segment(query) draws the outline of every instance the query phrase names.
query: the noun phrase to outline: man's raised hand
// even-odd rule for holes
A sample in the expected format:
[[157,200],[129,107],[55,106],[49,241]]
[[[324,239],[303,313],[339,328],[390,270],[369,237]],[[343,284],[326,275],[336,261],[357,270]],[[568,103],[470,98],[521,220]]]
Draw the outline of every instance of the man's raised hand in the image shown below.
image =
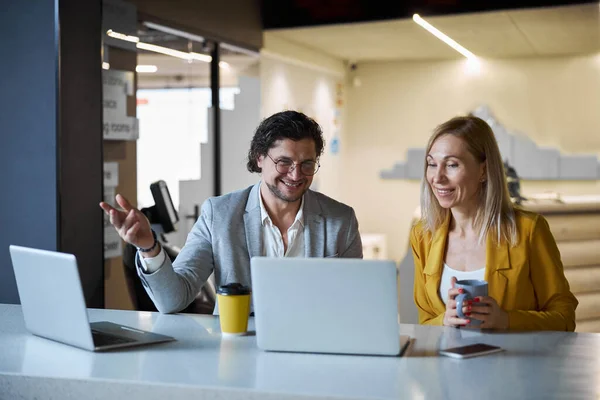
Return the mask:
[[121,210],[115,208],[105,202],[101,202],[100,206],[109,217],[111,223],[115,228],[122,239],[127,242],[139,248],[150,248],[154,243],[154,237],[152,233],[149,221],[143,213],[132,206],[126,198],[119,194],[116,194],[116,203],[121,207]]

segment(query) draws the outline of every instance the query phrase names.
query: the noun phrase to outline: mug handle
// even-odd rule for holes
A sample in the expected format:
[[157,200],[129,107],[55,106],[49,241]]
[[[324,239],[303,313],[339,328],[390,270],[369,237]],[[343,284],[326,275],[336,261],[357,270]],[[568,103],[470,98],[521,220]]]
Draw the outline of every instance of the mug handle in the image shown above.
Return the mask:
[[463,294],[459,294],[456,298],[457,306],[456,305],[458,317],[462,319],[469,319],[469,317],[464,314],[462,310],[464,300],[468,300],[472,297],[467,293],[461,293]]

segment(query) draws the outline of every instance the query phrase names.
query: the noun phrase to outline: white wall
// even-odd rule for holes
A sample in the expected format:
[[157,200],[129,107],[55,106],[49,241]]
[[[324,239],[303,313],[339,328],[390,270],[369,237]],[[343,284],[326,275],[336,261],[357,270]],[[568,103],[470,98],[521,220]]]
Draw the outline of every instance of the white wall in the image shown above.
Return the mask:
[[[431,62],[394,62],[359,64],[356,74],[360,79],[361,87],[348,87],[343,161],[344,169],[338,174],[329,176],[320,183],[323,188],[337,187],[339,197],[355,207],[363,233],[384,233],[387,237],[389,257],[400,261],[407,249],[410,222],[419,201],[419,182],[406,180],[383,180],[378,177],[381,170],[391,168],[396,161],[404,161],[408,147],[424,147],[431,132],[436,125],[458,114],[464,114],[486,103],[499,121],[509,128],[526,134],[539,145],[558,147],[564,153],[577,152],[600,154],[600,55],[565,58],[484,60],[478,71],[469,69],[464,60]],[[528,194],[556,190],[566,194],[600,194],[600,181],[546,182],[522,182],[523,194]]]

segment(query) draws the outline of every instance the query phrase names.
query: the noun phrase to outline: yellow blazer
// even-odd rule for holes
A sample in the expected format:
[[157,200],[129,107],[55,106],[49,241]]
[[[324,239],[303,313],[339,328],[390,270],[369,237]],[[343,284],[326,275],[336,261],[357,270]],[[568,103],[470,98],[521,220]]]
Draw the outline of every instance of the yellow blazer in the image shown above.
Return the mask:
[[[578,302],[571,292],[563,270],[560,254],[547,222],[543,216],[530,212],[515,209],[518,238],[518,244],[513,247],[505,243],[498,246],[489,234],[486,245],[486,262],[485,279],[488,283],[488,293],[509,315],[509,330],[552,330],[575,331],[575,312]],[[420,222],[412,228],[410,238],[415,264],[414,298],[418,311],[420,324],[442,325],[445,311],[445,306],[439,295],[439,290],[449,226],[450,218],[433,234],[425,233]]]

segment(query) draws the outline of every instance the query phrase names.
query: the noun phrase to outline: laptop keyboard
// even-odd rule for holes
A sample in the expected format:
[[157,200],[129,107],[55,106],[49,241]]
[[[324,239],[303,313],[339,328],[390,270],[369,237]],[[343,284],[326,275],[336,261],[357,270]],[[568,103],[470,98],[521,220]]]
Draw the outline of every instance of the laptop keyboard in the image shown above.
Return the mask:
[[134,339],[118,336],[95,330],[92,330],[93,340],[96,347],[121,344],[135,342],[136,340]]

